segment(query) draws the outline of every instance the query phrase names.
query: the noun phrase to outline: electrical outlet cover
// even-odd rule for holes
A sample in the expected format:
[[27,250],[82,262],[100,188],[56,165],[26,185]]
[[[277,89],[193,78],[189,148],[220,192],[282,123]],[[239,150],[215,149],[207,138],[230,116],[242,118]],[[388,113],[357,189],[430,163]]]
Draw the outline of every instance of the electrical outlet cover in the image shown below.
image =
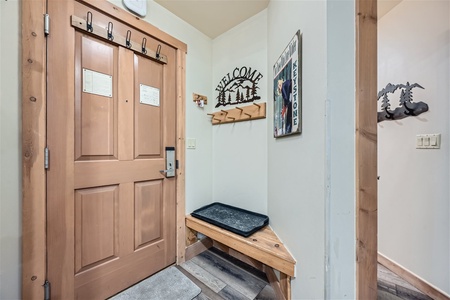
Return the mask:
[[147,0],[123,0],[123,2],[124,6],[132,12],[142,17],[145,17],[147,13]]

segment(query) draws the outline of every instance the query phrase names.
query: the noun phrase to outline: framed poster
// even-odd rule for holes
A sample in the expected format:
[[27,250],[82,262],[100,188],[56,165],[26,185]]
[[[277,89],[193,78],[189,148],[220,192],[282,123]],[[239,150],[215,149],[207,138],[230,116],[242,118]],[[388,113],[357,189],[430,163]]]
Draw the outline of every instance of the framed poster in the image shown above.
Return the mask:
[[301,95],[302,77],[301,44],[301,33],[299,29],[296,33],[274,65],[273,70],[273,86],[274,108],[274,138],[295,134],[300,134],[302,129],[302,99]]

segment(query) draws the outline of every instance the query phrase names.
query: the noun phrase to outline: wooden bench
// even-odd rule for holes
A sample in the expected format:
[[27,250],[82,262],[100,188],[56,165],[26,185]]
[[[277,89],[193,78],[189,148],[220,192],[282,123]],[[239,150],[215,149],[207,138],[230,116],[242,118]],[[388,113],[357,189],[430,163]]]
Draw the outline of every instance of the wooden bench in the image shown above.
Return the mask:
[[[290,281],[294,274],[295,264],[296,262],[276,235],[271,228],[267,226],[247,238],[233,233],[191,216],[186,216],[187,237],[186,260],[213,246],[257,268],[266,273],[269,281],[279,299],[291,300],[291,295]],[[209,238],[205,240],[197,241],[196,231]],[[279,279],[275,274],[274,270],[279,272]]]

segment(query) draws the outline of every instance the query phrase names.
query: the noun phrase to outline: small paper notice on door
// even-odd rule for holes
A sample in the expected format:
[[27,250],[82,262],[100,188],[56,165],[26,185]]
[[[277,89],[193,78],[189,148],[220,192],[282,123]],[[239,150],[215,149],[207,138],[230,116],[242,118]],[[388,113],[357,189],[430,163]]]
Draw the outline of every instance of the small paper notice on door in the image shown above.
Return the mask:
[[88,93],[99,95],[101,96],[112,97],[112,76],[87,69],[83,68],[83,92]]
[[148,105],[156,106],[160,106],[160,89],[156,88],[142,84],[140,84],[140,103]]

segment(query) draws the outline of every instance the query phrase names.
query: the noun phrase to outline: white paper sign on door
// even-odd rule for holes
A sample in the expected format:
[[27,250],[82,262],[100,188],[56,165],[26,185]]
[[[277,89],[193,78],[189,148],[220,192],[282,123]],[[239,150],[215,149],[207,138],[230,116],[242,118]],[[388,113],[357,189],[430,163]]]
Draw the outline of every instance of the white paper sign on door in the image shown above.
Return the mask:
[[148,105],[156,106],[160,106],[160,90],[157,88],[141,84],[140,85],[140,103]]
[[112,76],[87,69],[83,69],[83,92],[88,93],[99,95],[101,96],[112,97]]

